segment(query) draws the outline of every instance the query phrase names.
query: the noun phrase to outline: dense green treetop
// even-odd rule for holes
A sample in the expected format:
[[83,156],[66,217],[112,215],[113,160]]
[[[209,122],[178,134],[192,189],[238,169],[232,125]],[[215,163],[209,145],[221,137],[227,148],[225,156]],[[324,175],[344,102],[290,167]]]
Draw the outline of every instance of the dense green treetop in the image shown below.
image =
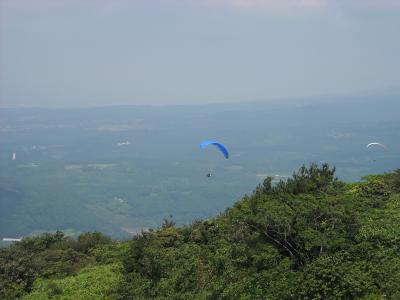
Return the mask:
[[83,299],[400,299],[400,170],[385,174],[366,176],[361,182],[346,184],[335,177],[335,169],[325,164],[321,166],[312,164],[308,167],[303,166],[288,179],[274,185],[271,178],[266,178],[250,195],[246,195],[231,208],[212,219],[204,220],[194,220],[191,225],[176,227],[172,219],[165,219],[161,228],[142,232],[126,242],[113,241],[100,233],[86,233],[73,240],[60,232],[28,238],[0,251],[0,299],[76,299],[77,295],[82,295]]

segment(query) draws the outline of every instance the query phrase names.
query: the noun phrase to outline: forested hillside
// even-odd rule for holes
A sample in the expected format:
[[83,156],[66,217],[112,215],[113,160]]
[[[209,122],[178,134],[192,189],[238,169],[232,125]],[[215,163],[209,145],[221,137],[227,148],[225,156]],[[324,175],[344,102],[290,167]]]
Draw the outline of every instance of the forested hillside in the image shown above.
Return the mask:
[[308,167],[303,166],[287,180],[272,185],[272,178],[266,178],[250,195],[246,195],[223,213],[209,220],[194,220],[191,225],[177,227],[172,219],[165,219],[161,228],[144,232],[125,242],[114,241],[99,233],[86,233],[73,240],[60,232],[25,239],[0,251],[0,299],[242,299],[400,299],[400,170],[385,174],[368,176],[358,183],[344,183],[336,178],[334,168],[312,164]]

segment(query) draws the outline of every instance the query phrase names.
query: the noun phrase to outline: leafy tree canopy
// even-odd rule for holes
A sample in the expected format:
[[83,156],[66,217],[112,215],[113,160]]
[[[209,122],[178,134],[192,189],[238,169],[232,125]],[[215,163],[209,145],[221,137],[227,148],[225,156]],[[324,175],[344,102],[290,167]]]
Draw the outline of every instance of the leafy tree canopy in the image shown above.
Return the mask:
[[22,296],[26,299],[74,299],[80,293],[89,299],[196,299],[400,299],[400,170],[385,174],[368,176],[358,183],[345,184],[336,178],[335,169],[326,164],[322,165],[312,164],[300,168],[290,179],[274,184],[269,176],[250,195],[246,195],[232,207],[213,219],[205,220],[194,220],[191,225],[176,227],[172,217],[165,219],[161,228],[143,232],[127,242],[113,241],[99,233],[86,233],[75,239],[68,238],[59,232],[26,239],[0,251],[0,299],[15,299]]

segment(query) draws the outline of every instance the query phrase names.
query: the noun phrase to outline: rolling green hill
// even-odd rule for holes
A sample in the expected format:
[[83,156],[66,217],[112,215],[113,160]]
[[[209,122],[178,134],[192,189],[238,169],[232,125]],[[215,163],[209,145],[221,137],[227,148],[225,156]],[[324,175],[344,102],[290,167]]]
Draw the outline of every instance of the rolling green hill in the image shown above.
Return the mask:
[[367,176],[360,182],[348,184],[336,179],[334,167],[312,164],[298,170],[287,180],[274,184],[269,176],[250,195],[246,195],[223,213],[207,220],[194,220],[191,225],[176,226],[172,219],[165,219],[160,229],[143,231],[128,242],[114,241],[100,233],[85,233],[74,239],[66,236],[60,232],[27,238],[0,251],[0,299],[236,299],[398,299],[400,295],[400,226],[400,170],[385,174]]

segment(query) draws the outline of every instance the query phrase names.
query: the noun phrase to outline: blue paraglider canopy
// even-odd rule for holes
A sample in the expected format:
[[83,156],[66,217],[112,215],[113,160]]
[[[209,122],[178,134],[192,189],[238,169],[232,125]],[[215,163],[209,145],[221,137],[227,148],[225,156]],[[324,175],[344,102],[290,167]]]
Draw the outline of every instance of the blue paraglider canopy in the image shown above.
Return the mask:
[[226,147],[222,144],[218,142],[214,141],[204,141],[200,144],[200,148],[203,149],[207,147],[208,145],[212,145],[218,148],[223,154],[226,159],[230,158],[229,157],[229,153]]

